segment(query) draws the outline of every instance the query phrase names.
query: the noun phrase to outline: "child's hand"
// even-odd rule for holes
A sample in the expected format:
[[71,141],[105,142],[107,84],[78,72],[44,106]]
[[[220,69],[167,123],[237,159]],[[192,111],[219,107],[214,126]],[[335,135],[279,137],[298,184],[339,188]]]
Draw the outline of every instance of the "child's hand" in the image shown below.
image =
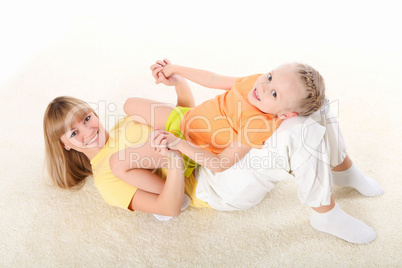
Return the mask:
[[171,61],[165,58],[164,60],[158,60],[156,63],[161,65],[163,68],[163,73],[166,77],[170,77],[170,76],[174,75],[174,74],[173,70],[174,66],[171,62]]
[[169,149],[174,150],[178,150],[179,143],[183,140],[179,138],[178,138],[174,135],[166,131],[157,129],[155,131],[151,133],[151,146],[152,146],[159,149],[159,148],[163,148],[167,147]]
[[164,134],[159,130],[156,130],[150,133],[150,142],[151,148],[153,148],[155,152],[156,152],[165,156],[169,156],[169,150],[167,146],[167,141],[165,138]]
[[153,77],[155,78],[155,83],[157,84],[162,83],[168,86],[174,86],[183,81],[183,79],[181,76],[173,74],[171,71],[169,71],[171,65],[172,65],[170,61],[166,59],[162,60],[158,60],[155,64],[151,65],[150,69],[151,69]]
[[172,134],[166,131],[165,131],[157,129],[150,134],[150,139],[151,147],[154,148],[155,152],[159,153],[165,156],[170,156],[178,154],[181,155],[181,154],[178,150],[177,152],[178,143],[182,140],[176,137]]

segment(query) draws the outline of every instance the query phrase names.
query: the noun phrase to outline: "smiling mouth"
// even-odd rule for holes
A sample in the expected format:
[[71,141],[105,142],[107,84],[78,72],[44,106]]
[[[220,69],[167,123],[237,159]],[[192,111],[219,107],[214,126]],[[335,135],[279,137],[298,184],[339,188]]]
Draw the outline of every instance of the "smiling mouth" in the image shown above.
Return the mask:
[[259,101],[261,101],[261,100],[258,93],[257,89],[255,87],[253,94],[255,98]]
[[94,138],[85,144],[87,145],[91,144],[96,140],[98,136],[98,132],[97,132]]

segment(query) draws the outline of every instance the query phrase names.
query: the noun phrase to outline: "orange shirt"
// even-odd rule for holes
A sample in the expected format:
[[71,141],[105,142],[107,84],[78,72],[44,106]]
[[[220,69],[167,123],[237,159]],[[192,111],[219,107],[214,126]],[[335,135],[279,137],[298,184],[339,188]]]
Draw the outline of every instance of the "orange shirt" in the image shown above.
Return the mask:
[[261,148],[264,143],[274,132],[283,120],[278,119],[271,114],[265,114],[248,102],[248,94],[253,88],[256,80],[261,74],[257,74],[238,79],[232,88],[224,93],[193,108],[186,113],[181,123],[180,129],[186,140],[200,147],[216,154],[220,153],[226,148],[235,140],[237,140],[246,145],[256,148]]

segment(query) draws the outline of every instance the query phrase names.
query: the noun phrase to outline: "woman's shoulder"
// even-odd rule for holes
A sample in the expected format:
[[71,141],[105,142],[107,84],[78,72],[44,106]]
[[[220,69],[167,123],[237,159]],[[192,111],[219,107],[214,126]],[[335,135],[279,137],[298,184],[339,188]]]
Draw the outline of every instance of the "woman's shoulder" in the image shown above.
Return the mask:
[[131,121],[133,120],[129,117],[131,116],[124,115],[126,116],[118,116],[117,119],[118,119],[114,126],[110,129],[110,132],[112,132],[124,125],[128,123],[130,121]]

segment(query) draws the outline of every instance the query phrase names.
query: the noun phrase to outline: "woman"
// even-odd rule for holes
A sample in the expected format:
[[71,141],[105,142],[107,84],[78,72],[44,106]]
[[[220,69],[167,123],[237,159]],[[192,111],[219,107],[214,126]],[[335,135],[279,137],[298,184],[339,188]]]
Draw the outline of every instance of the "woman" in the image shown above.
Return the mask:
[[[163,135],[148,138],[151,133],[151,128],[145,125],[136,123],[129,117],[124,118],[108,133],[99,122],[95,112],[84,102],[73,98],[59,97],[52,101],[45,112],[44,123],[47,168],[51,177],[59,187],[70,189],[79,188],[87,177],[93,173],[95,184],[105,201],[114,206],[119,206],[126,209],[170,216],[179,216],[182,207],[185,187],[192,200],[192,205],[200,207],[211,206],[221,210],[217,196],[208,199],[208,187],[213,188],[215,193],[219,193],[219,189],[228,188],[221,185],[212,185],[215,176],[230,178],[233,170],[239,175],[239,169],[235,170],[236,166],[218,175],[211,173],[201,167],[198,172],[200,184],[198,187],[193,175],[185,181],[181,153],[163,147]],[[313,212],[311,223],[315,229],[332,234],[353,243],[368,243],[376,237],[375,233],[371,228],[342,211],[334,202],[329,191],[318,203],[309,201],[310,195],[317,196],[316,192],[307,193],[303,191],[306,196],[302,201],[312,206]],[[159,75],[158,82],[175,86],[178,98],[178,105],[191,107],[194,103],[193,97],[186,81],[179,76],[165,77]],[[224,210],[243,209],[256,204],[269,190],[269,186],[250,189],[243,195],[237,195],[242,191],[236,191],[238,201],[244,197],[247,203],[241,201],[238,206]],[[305,176],[308,172],[302,171],[313,162],[320,167],[329,166],[314,157],[308,157],[303,161],[297,159],[293,161],[293,155],[289,162],[298,168],[288,167],[286,169]],[[352,164],[348,156],[344,155],[342,161],[333,170],[350,172]],[[163,167],[167,168],[166,182],[150,170]],[[370,178],[359,179],[358,186],[349,184],[360,191]],[[261,174],[253,174],[250,185],[255,184],[256,179],[261,177]],[[355,179],[357,172],[344,175],[349,178],[344,184],[350,181],[351,176]],[[208,203],[197,198],[195,194],[201,194]],[[263,150],[252,150],[249,154],[258,154]],[[252,191],[258,188],[262,193],[255,195]],[[318,168],[313,175],[308,176],[314,179],[318,172]],[[257,196],[258,200],[249,201],[252,196]],[[273,178],[272,185],[277,181],[283,178]],[[299,188],[303,188],[303,183],[298,183]],[[238,175],[237,180],[241,182],[242,178]],[[220,198],[227,203],[228,199]],[[241,160],[247,161],[247,156]],[[243,169],[246,173],[251,170]]]

